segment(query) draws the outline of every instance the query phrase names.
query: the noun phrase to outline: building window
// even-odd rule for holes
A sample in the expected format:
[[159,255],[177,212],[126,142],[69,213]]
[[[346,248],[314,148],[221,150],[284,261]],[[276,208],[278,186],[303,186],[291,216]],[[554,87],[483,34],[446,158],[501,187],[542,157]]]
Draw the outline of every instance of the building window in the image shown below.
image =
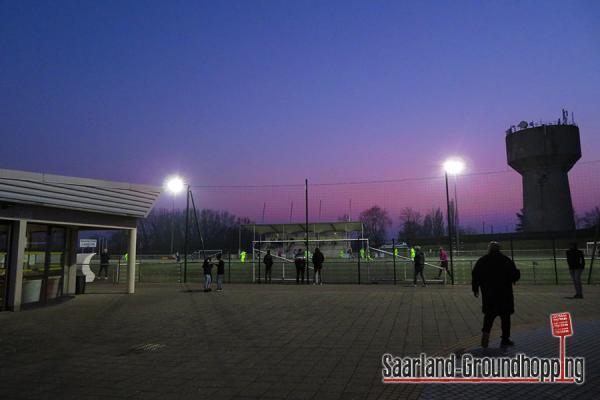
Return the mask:
[[24,256],[22,298],[22,304],[41,302],[57,298],[62,295],[62,283],[64,267],[66,240],[66,229],[62,227],[36,224],[27,224],[27,241]]

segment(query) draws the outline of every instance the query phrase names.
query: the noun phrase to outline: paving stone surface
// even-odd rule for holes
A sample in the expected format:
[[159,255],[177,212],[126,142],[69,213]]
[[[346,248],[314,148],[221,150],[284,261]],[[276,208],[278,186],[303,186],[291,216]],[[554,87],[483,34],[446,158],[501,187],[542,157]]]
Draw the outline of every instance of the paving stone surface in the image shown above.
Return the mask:
[[[470,349],[481,328],[480,300],[473,297],[468,286],[431,286],[427,288],[385,285],[228,285],[223,292],[202,293],[200,285],[142,284],[135,295],[122,294],[124,287],[103,283],[89,286],[88,293],[57,305],[27,310],[19,313],[0,312],[0,397],[10,399],[263,399],[327,399],[446,398],[450,394],[430,385],[384,385],[381,381],[381,355],[385,352],[405,356],[424,352],[435,354],[459,347]],[[578,328],[579,321],[592,324],[599,317],[600,287],[584,287],[586,298],[582,300],[565,299],[573,290],[567,286],[516,286],[516,312],[513,318],[513,336],[518,340],[539,331],[539,335],[549,334],[549,313],[570,311]],[[587,376],[598,376],[598,353],[591,353]],[[473,385],[452,385],[463,397],[472,398]],[[583,351],[592,343],[587,333],[585,344],[576,347],[577,336],[572,337],[573,351]],[[539,352],[556,348],[555,338],[547,343],[539,340]],[[580,394],[587,395],[596,387],[586,384]],[[498,322],[491,336],[499,337]],[[598,332],[598,325],[590,325],[592,331]]]

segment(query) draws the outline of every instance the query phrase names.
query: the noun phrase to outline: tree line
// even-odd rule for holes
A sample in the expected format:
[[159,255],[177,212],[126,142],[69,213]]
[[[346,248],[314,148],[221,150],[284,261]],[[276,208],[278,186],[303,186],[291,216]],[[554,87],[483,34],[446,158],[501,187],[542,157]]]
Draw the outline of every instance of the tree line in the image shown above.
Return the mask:
[[[196,214],[191,209],[188,222],[188,252],[214,249],[237,252],[239,246],[247,251],[252,240],[252,232],[240,228],[241,225],[254,223],[248,218],[237,216],[226,211],[203,209]],[[138,222],[138,250],[140,254],[171,254],[176,252],[183,253],[185,238],[185,210],[171,210],[162,208],[153,210],[146,218]],[[423,214],[410,207],[404,207],[398,217],[401,226],[394,235],[398,242],[415,243],[416,240],[424,238],[438,238],[448,235],[446,214],[441,208],[432,208]],[[360,213],[359,220],[363,223],[365,237],[369,238],[371,246],[378,247],[386,243],[389,237],[389,232],[393,225],[393,220],[388,211],[375,205]],[[577,218],[577,227],[588,228],[600,223],[600,207],[596,207]],[[112,235],[111,242],[112,251],[125,253],[128,246],[128,237],[126,231],[118,231]],[[473,234],[473,230],[467,227],[461,227],[457,215],[454,211],[454,203],[450,201],[450,222],[453,227],[458,227],[460,234]],[[522,230],[522,214],[518,213],[517,231]],[[345,215],[337,218],[342,221],[349,221],[349,216]]]

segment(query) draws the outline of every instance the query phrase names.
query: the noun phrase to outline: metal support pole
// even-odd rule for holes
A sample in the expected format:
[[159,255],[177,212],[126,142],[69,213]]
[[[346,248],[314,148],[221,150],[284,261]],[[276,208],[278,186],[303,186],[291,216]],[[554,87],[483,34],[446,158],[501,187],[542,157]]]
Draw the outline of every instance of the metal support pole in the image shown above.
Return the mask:
[[308,179],[305,179],[305,231],[306,251],[305,255],[306,255],[305,259],[306,277],[306,283],[309,284],[309,228],[308,223],[309,225],[308,206]]
[[394,284],[395,286],[397,282],[396,275],[396,252],[395,243],[395,239],[392,239],[393,261],[393,272],[394,280]]
[[228,283],[231,283],[231,252],[230,250],[228,257]]
[[557,263],[556,250],[556,244],[554,236],[552,239],[553,258],[554,264],[555,279],[555,283],[557,286],[559,282],[558,279]]
[[448,179],[448,175],[445,171],[445,183],[447,202],[447,213],[448,235],[449,245],[450,259],[451,281],[452,285],[454,285],[454,278],[453,259],[452,236],[452,226],[450,214],[450,203],[449,196]]
[[259,233],[258,248],[258,279],[257,281],[260,285],[261,281],[261,240],[261,236]]
[[511,234],[510,241],[510,246],[511,256],[511,260],[514,261],[514,253],[513,238]]
[[361,282],[361,256],[360,251],[362,247],[362,241],[359,240],[359,250],[357,260],[358,258],[357,269],[357,273],[358,283],[360,286]]
[[600,220],[597,222],[595,234],[594,242],[592,250],[592,257],[590,262],[590,266],[588,276],[588,284],[591,284],[592,271],[597,252],[598,252],[598,241],[600,230]]
[[183,283],[187,283],[187,270],[188,248],[189,225],[189,199],[190,187],[191,186],[187,185],[186,196],[186,208],[185,225],[184,248],[184,264],[183,279]]

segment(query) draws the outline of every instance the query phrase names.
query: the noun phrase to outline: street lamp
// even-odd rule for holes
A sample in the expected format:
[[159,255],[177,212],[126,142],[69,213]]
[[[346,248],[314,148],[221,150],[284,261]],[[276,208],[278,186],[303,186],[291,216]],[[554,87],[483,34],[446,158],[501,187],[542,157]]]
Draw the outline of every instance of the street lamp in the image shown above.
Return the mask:
[[[181,193],[185,188],[186,192],[186,212],[185,225],[184,248],[184,267],[183,282],[186,283],[187,281],[187,266],[188,244],[188,238],[189,230],[188,226],[189,212],[189,206],[190,188],[189,184],[186,184],[182,178],[178,176],[172,176],[165,181],[165,187],[167,191],[174,195]],[[173,229],[174,229],[172,224],[172,237],[173,235]]]
[[[452,240],[452,228],[453,228],[450,216],[450,203],[448,183],[448,174],[454,175],[455,177],[464,170],[464,162],[459,159],[450,159],[443,163],[445,179],[446,194],[447,204],[447,213],[448,235],[449,243],[450,261],[451,281],[453,285],[454,283],[453,257]],[[456,189],[455,191],[455,211],[456,209]]]

